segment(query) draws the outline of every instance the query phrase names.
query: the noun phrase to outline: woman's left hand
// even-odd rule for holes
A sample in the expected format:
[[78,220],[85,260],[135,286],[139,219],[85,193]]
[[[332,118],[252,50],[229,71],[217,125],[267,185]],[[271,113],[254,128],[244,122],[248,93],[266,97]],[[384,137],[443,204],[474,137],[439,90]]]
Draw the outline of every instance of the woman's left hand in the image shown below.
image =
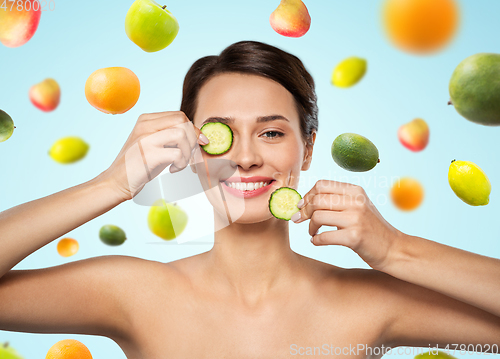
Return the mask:
[[[316,245],[341,245],[351,248],[372,268],[383,271],[390,261],[396,247],[404,234],[389,224],[381,215],[370,200],[362,187],[347,183],[328,180],[318,180],[314,186],[303,198],[303,204],[299,206],[300,210],[292,218],[296,224],[310,218],[309,232],[312,237],[311,242]],[[320,234],[316,234],[322,225],[335,226],[337,230],[326,231]],[[300,212],[300,219],[296,219]]]

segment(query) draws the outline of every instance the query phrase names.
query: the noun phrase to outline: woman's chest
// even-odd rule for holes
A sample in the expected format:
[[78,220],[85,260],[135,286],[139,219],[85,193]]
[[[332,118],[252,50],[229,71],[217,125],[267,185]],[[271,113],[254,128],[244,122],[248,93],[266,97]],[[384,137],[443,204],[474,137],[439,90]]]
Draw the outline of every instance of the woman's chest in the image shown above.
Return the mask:
[[366,350],[377,342],[381,331],[379,327],[373,325],[374,320],[361,310],[351,311],[313,302],[309,303],[298,300],[285,301],[279,305],[271,305],[257,310],[243,311],[227,303],[188,299],[182,302],[178,301],[159,303],[150,303],[149,307],[143,306],[134,320],[134,338],[136,350],[142,354],[141,359],[196,358],[241,358],[271,358],[275,359],[305,356],[310,358],[338,355],[354,358],[366,358]]

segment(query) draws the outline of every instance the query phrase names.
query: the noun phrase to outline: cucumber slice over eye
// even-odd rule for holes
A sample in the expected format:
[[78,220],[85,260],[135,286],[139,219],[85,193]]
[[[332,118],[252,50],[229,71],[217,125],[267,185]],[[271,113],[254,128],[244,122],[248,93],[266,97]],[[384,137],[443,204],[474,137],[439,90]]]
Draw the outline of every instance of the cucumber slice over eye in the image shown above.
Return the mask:
[[298,212],[300,210],[297,206],[297,204],[302,198],[300,194],[294,189],[287,187],[282,187],[275,190],[271,195],[269,202],[269,210],[276,218],[286,220],[290,220],[294,213]]
[[224,123],[218,122],[210,122],[203,125],[200,130],[210,141],[207,145],[200,145],[207,153],[214,155],[218,155],[227,152],[231,147],[233,140],[233,133],[230,127]]

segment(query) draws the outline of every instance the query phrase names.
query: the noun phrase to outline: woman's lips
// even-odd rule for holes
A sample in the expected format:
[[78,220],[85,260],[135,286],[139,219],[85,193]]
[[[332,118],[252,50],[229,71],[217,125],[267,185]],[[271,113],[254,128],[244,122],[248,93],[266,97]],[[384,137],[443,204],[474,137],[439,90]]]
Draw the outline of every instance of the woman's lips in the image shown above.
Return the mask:
[[273,187],[273,183],[277,181],[273,180],[269,183],[269,184],[260,188],[253,190],[248,191],[244,191],[229,187],[224,181],[220,182],[222,183],[222,187],[230,194],[240,198],[249,198],[258,196],[266,192]]

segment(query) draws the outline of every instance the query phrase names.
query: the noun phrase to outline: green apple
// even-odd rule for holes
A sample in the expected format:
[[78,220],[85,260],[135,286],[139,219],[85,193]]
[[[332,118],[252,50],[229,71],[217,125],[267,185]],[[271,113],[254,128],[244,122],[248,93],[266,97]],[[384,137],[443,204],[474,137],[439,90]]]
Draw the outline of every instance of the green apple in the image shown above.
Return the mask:
[[155,52],[163,49],[173,42],[179,30],[179,25],[176,18],[172,14],[165,6],[161,6],[153,0],[136,0],[128,10],[125,21],[125,30],[128,37],[137,45],[146,52]]
[[24,359],[14,348],[10,346],[8,342],[4,342],[6,343],[0,343],[0,359]]
[[150,209],[148,216],[148,225],[152,233],[165,240],[171,240],[179,236],[185,229],[188,221],[188,217],[185,211],[175,203],[172,204],[167,202],[163,199],[159,199],[153,203],[153,205]]

